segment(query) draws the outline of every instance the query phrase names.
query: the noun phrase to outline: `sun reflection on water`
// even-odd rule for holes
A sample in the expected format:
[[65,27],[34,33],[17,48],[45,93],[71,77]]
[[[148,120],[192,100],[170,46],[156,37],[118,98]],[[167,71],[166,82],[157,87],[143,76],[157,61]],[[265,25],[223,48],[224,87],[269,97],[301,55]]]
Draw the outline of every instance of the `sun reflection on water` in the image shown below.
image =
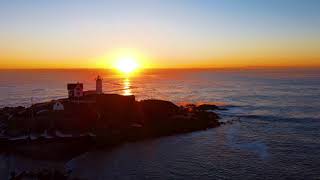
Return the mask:
[[126,96],[132,95],[131,86],[131,84],[129,78],[125,78],[123,81],[123,93],[122,94]]

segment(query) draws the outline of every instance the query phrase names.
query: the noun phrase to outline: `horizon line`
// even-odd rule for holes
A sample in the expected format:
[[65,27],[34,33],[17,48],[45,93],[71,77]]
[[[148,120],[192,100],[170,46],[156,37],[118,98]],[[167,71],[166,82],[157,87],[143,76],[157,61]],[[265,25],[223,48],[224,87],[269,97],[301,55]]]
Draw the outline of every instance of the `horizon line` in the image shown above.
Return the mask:
[[[143,70],[216,70],[226,70],[231,69],[229,70],[242,69],[316,69],[320,68],[320,65],[316,66],[249,66],[229,67],[183,67],[179,68],[175,67],[163,67],[155,68],[151,67],[141,68]],[[110,70],[112,71],[116,69],[112,68],[107,68],[89,67],[79,67],[73,68],[65,67],[57,68],[53,67],[47,68],[34,68],[23,67],[19,68],[0,68],[0,70]]]

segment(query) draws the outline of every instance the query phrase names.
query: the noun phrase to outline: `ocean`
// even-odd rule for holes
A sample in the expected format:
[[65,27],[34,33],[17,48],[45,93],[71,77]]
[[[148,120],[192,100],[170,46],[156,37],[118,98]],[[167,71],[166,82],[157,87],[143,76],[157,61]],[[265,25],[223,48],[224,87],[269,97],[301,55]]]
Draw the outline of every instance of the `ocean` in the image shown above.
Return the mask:
[[178,104],[193,103],[214,103],[227,108],[228,110],[218,112],[223,121],[235,119],[240,119],[240,121],[212,129],[124,144],[111,149],[88,152],[67,161],[34,160],[27,157],[10,154],[0,154],[0,179],[7,179],[12,171],[34,170],[45,167],[50,168],[64,168],[72,170],[71,177],[79,177],[87,179],[320,179],[320,69],[231,69],[217,70],[211,69],[167,70],[145,70],[133,76],[126,77],[115,73],[109,70],[0,70],[0,107],[11,106],[29,106],[34,103],[67,97],[66,84],[70,82],[83,82],[85,90],[95,89],[95,78],[98,74],[103,77],[103,88],[105,93],[116,93],[126,95],[135,95],[137,100],[154,98],[168,100]]

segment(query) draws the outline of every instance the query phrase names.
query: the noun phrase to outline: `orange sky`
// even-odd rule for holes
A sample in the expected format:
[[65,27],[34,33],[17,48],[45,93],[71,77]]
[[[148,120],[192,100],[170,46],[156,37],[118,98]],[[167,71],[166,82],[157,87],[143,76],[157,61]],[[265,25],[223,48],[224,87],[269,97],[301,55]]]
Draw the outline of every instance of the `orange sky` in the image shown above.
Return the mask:
[[299,1],[278,1],[274,0],[259,2],[248,1],[231,3],[226,1],[195,1],[189,0],[183,3],[179,1],[126,1],[121,2],[115,1],[102,2],[98,1],[86,2],[88,1],[55,2],[45,1],[41,3],[32,0],[28,2],[0,2],[0,68],[111,68],[118,59],[124,56],[129,56],[137,60],[143,68],[211,68],[266,66],[320,67],[320,13],[316,7],[319,7],[319,1],[313,1],[306,3]]

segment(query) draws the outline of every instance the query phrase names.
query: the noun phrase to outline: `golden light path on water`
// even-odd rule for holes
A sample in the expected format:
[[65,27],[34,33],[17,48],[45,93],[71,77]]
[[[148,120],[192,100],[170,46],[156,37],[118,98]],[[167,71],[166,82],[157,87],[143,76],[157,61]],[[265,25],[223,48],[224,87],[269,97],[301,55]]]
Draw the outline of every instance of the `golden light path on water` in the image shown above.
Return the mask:
[[122,85],[123,83],[123,90],[122,94],[126,96],[132,95],[131,87],[131,83],[129,78],[124,78],[123,81]]

